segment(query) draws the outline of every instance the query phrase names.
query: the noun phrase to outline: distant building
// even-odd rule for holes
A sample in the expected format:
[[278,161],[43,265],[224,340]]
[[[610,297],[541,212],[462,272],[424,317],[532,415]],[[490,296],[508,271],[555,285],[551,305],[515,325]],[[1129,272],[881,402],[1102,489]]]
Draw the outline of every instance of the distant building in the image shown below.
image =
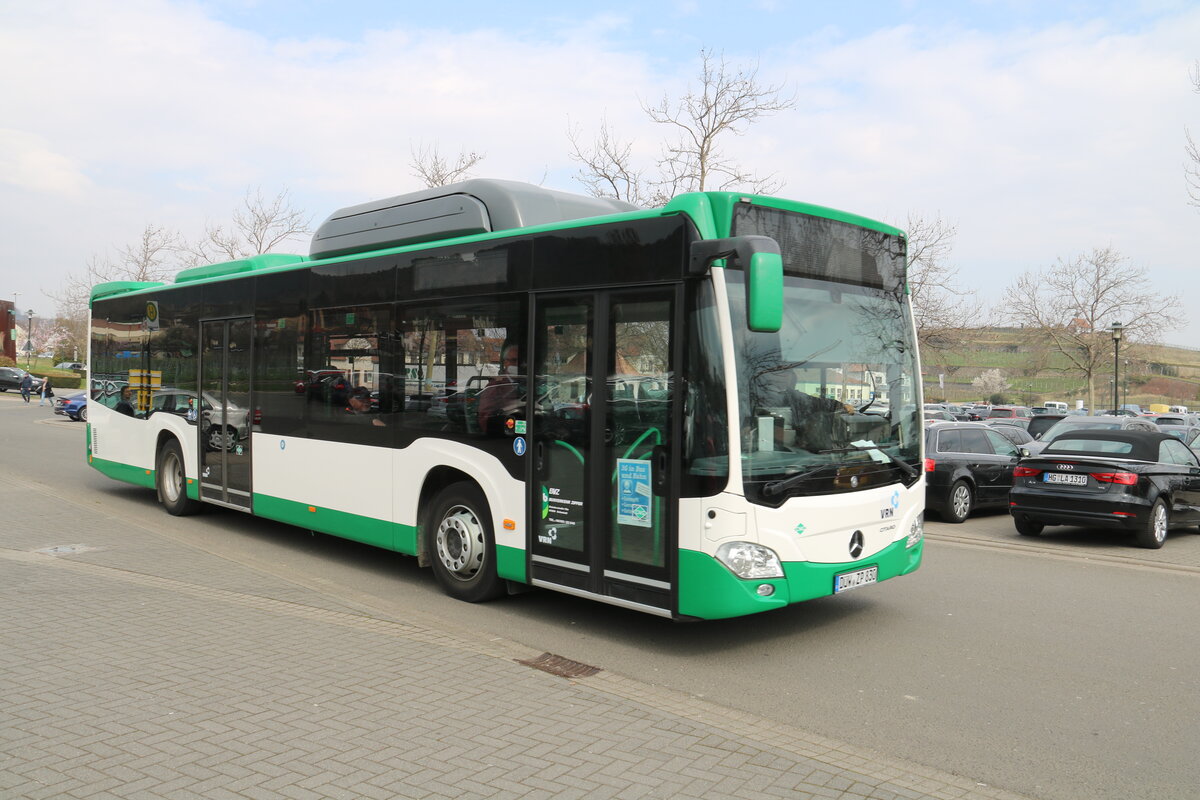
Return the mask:
[[1085,319],[1076,317],[1066,326],[1069,333],[1088,333],[1092,332],[1093,328],[1092,324]]
[[17,330],[15,305],[13,301],[0,300],[0,354],[16,361],[17,351],[16,340]]

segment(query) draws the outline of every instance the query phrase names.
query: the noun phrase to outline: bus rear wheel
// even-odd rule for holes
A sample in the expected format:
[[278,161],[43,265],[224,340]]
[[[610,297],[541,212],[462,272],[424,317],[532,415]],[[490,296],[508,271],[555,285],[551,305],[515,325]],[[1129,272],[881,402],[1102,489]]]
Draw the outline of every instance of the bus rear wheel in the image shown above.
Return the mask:
[[469,602],[478,602],[504,595],[504,583],[496,574],[494,537],[491,527],[489,507],[480,489],[472,483],[460,482],[446,487],[435,496],[428,515],[426,547],[431,559],[434,575],[442,589],[452,597]]
[[200,503],[188,497],[186,487],[186,476],[182,451],[178,441],[171,439],[162,446],[159,451],[155,476],[158,498],[168,513],[179,517],[196,513],[200,507]]

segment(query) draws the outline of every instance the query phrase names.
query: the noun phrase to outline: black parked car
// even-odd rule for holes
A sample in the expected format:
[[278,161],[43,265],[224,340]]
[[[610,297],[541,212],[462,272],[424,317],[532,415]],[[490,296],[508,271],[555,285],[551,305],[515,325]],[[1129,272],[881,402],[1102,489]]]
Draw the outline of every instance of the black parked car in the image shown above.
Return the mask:
[[1065,418],[1067,415],[1059,413],[1046,413],[1030,418],[1027,428],[1030,435],[1035,439],[1040,439],[1043,433],[1059,421]]
[[1033,438],[1024,427],[1018,425],[1006,424],[1000,424],[997,420],[996,424],[988,425],[1001,434],[1019,448],[1034,442]]
[[974,405],[963,406],[969,421],[981,421],[988,418],[991,408],[990,406],[978,404]]
[[1040,534],[1046,525],[1069,525],[1119,527],[1134,532],[1138,546],[1157,549],[1163,545],[1170,525],[1200,525],[1200,460],[1184,443],[1170,434],[1153,430],[1076,430],[1055,438],[1036,456],[1024,459],[1018,464],[1010,497],[1010,510],[1018,533],[1031,536]]
[[948,522],[960,523],[966,520],[975,507],[1006,505],[1013,478],[1013,471],[1018,461],[1018,447],[991,427],[979,422],[936,423],[927,428],[925,469],[927,482],[926,505]]
[[[0,392],[11,390],[19,391],[21,382],[26,374],[26,371],[18,367],[0,367]],[[40,395],[43,379],[32,375],[32,384],[31,393]],[[53,397],[53,391],[51,390],[49,396]]]

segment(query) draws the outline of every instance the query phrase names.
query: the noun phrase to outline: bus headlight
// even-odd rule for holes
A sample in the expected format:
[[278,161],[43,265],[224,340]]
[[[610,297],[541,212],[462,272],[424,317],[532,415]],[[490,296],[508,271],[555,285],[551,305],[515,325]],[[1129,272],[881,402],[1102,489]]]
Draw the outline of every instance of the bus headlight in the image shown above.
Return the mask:
[[910,527],[906,543],[906,548],[911,548],[920,542],[923,537],[923,513],[916,516]]
[[780,560],[773,550],[757,544],[746,542],[729,542],[720,546],[716,553],[716,558],[736,575],[743,579],[782,578],[784,574]]

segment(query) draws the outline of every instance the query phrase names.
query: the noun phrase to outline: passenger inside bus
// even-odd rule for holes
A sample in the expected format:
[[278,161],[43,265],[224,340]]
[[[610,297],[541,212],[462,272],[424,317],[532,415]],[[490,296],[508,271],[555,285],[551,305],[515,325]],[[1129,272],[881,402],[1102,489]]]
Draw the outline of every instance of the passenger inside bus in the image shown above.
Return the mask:
[[351,415],[366,417],[371,414],[370,423],[375,426],[385,426],[386,424],[374,411],[371,407],[370,391],[364,386],[354,387],[350,393],[346,412]]
[[502,357],[498,375],[489,380],[478,396],[477,415],[480,431],[490,435],[496,435],[504,432],[507,419],[519,410],[523,402],[522,393],[522,385],[518,377],[520,348],[515,344],[507,342],[502,349]]
[[120,398],[114,408],[118,412],[130,416],[136,416],[136,412],[132,403],[132,389],[129,385],[122,387],[120,394]]

